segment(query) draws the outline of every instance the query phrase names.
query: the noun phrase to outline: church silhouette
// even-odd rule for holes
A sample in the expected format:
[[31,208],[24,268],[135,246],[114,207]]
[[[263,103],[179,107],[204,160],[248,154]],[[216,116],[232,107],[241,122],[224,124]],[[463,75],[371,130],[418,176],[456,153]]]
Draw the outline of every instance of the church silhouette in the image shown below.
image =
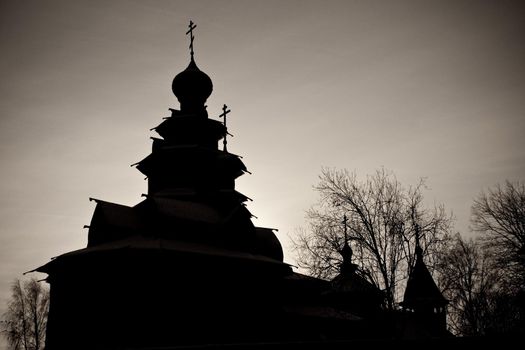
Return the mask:
[[402,311],[389,313],[383,309],[383,293],[357,274],[350,245],[345,243],[340,274],[330,282],[296,273],[283,260],[283,249],[272,229],[255,226],[245,203],[250,199],[235,190],[235,180],[248,171],[241,158],[227,151],[227,120],[229,109],[225,104],[219,121],[209,118],[205,104],[213,89],[211,78],[196,66],[193,48],[195,23],[190,22],[190,64],[173,79],[172,89],[180,104],[180,109],[170,109],[170,114],[154,129],[161,138],[153,138],[152,153],[135,165],[147,177],[148,191],[143,201],[132,207],[95,199],[96,206],[89,228],[87,247],[58,256],[35,270],[47,274],[51,295],[46,344],[48,350],[68,348],[105,349],[143,349],[193,347],[251,347],[286,348],[292,344],[316,345],[320,348],[340,348],[349,342],[394,341],[405,339],[444,339],[451,336],[446,330],[446,300],[441,294],[424,263],[420,248],[406,290]]

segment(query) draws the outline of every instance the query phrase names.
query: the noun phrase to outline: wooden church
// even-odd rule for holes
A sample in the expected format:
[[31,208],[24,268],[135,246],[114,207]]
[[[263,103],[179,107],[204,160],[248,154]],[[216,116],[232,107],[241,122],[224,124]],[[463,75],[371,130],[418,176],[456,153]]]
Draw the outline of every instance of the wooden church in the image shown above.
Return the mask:
[[148,349],[193,346],[212,347],[242,344],[246,347],[263,344],[276,348],[292,342],[307,344],[378,339],[388,340],[404,336],[406,329],[414,328],[413,335],[445,334],[445,301],[419,256],[405,294],[404,311],[394,318],[383,315],[381,291],[356,275],[350,246],[345,246],[341,274],[330,282],[295,273],[283,260],[282,248],[272,229],[257,227],[251,221],[252,215],[244,204],[249,198],[235,190],[235,180],[248,171],[240,156],[228,152],[226,119],[229,111],[225,105],[220,120],[209,119],[205,104],[213,89],[211,78],[198,68],[193,54],[194,24],[190,22],[190,64],[173,79],[172,89],[180,104],[180,109],[170,109],[170,114],[154,129],[161,137],[153,139],[152,153],[135,165],[148,178],[148,192],[143,201],[132,207],[95,199],[96,206],[89,228],[87,247],[58,256],[35,270],[47,274],[51,295],[46,344],[48,350],[69,348],[92,349]]

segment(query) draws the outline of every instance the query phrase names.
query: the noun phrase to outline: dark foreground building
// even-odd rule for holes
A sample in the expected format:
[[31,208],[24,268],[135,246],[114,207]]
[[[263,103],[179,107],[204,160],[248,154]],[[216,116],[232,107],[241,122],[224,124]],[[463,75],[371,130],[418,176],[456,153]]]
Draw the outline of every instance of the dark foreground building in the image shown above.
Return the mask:
[[[48,274],[51,296],[46,348],[135,349],[167,348],[185,346],[222,346],[283,347],[291,342],[336,347],[348,341],[391,341],[405,337],[420,338],[448,335],[445,329],[444,301],[420,257],[405,296],[405,311],[391,314],[382,311],[382,293],[357,275],[351,260],[351,248],[346,244],[340,275],[330,282],[295,273],[283,260],[282,248],[272,229],[257,227],[251,221],[252,216],[244,204],[249,198],[235,190],[235,179],[248,172],[240,157],[227,151],[226,105],[223,109],[224,122],[209,119],[205,104],[212,91],[212,81],[195,63],[192,48],[189,66],[174,78],[172,88],[180,103],[180,110],[170,109],[171,114],[154,130],[162,137],[153,139],[152,153],[137,164],[137,169],[148,177],[148,192],[143,201],[132,207],[98,200],[89,228],[88,247],[61,255],[35,271]],[[223,149],[218,146],[222,139]]]

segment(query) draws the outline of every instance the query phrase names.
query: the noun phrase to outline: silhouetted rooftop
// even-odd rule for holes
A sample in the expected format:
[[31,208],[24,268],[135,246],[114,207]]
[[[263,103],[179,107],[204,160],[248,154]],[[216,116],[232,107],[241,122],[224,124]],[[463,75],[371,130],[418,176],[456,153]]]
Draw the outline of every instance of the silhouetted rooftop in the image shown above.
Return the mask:
[[418,254],[415,265],[410,274],[409,277],[403,299],[402,306],[406,308],[411,308],[419,306],[445,306],[448,302],[443,296],[423,260],[421,254]]

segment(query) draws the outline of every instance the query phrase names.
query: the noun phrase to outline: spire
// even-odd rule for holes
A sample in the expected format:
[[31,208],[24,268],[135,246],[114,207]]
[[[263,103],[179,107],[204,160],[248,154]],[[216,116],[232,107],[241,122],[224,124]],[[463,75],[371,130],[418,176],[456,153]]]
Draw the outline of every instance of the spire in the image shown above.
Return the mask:
[[342,224],[343,222],[344,228],[344,236],[345,242],[346,244],[348,240],[347,233],[347,217],[345,213],[344,215],[343,220]]
[[421,247],[420,244],[420,228],[419,224],[416,223],[415,226],[415,250],[416,260],[422,260],[423,256],[423,252]]
[[404,299],[402,303],[403,307],[411,309],[431,308],[441,308],[448,303],[437,286],[432,276],[423,260],[423,251],[420,245],[420,227],[417,223],[415,226],[415,249],[416,261],[410,273],[404,295]]

